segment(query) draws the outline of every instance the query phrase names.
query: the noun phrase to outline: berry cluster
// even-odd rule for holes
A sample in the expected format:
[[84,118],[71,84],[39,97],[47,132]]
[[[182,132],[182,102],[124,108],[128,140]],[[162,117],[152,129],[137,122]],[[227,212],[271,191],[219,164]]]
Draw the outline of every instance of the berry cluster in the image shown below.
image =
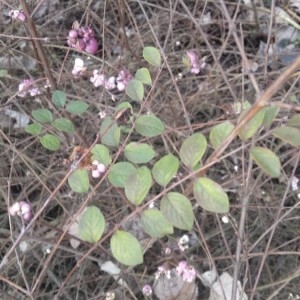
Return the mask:
[[70,31],[67,40],[68,45],[73,48],[80,51],[84,51],[90,54],[94,54],[97,52],[98,48],[98,43],[96,39],[94,37],[94,33],[93,31],[90,27],[86,26],[84,27],[76,27],[71,30]]
[[93,77],[90,78],[90,80],[94,85],[96,87],[103,86],[107,90],[112,90],[116,88],[121,92],[124,91],[128,83],[133,77],[128,70],[122,69],[119,73],[117,77],[113,76],[112,76],[108,78],[102,73],[98,70],[94,70],[93,73]]

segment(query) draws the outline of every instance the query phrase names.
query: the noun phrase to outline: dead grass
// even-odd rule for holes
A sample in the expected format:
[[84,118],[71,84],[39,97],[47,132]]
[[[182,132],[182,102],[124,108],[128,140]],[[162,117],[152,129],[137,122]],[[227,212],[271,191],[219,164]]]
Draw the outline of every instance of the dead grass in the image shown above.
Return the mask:
[[[229,224],[223,224],[218,215],[206,213],[195,207],[195,226],[192,234],[197,242],[185,253],[173,252],[167,258],[161,253],[183,234],[177,231],[173,237],[155,241],[146,253],[144,264],[134,268],[123,268],[121,275],[128,283],[129,289],[121,288],[111,276],[100,270],[98,263],[113,259],[110,254],[108,239],[89,253],[90,245],[84,242],[77,250],[71,247],[63,225],[87,203],[85,196],[72,193],[66,185],[58,191],[41,216],[24,236],[21,243],[14,243],[23,227],[20,219],[8,217],[7,208],[13,202],[25,199],[31,203],[34,211],[38,211],[52,191],[57,187],[66,173],[62,163],[75,145],[91,146],[102,122],[97,113],[104,110],[109,114],[113,113],[115,106],[126,98],[123,94],[117,94],[115,103],[109,94],[93,87],[89,80],[93,69],[104,67],[108,74],[115,74],[122,66],[133,72],[143,64],[139,59],[144,46],[155,45],[163,54],[163,69],[157,74],[157,80],[148,95],[147,109],[155,114],[166,124],[167,132],[163,139],[151,140],[160,154],[170,152],[177,153],[184,138],[192,132],[200,131],[207,136],[213,126],[227,119],[236,124],[238,116],[232,110],[233,105],[247,100],[252,104],[258,96],[247,72],[243,72],[243,54],[260,67],[252,73],[261,92],[281,74],[285,66],[279,62],[270,64],[270,58],[257,56],[260,41],[272,39],[278,25],[273,23],[270,32],[270,19],[260,20],[258,32],[256,23],[248,20],[249,7],[231,0],[225,3],[235,26],[244,54],[239,50],[233,36],[229,34],[229,26],[219,1],[183,1],[187,7],[182,6],[181,1],[90,1],[29,1],[31,11],[40,6],[34,17],[39,37],[49,39],[41,42],[58,88],[67,93],[69,99],[86,101],[90,106],[88,114],[74,119],[78,135],[63,137],[62,150],[50,154],[39,143],[38,138],[26,134],[23,130],[0,124],[0,196],[0,254],[2,259],[10,248],[15,248],[0,270],[0,299],[63,299],[105,299],[105,292],[116,291],[116,299],[142,299],[141,288],[145,283],[153,281],[156,268],[168,261],[171,266],[180,260],[187,259],[201,273],[215,266],[219,273],[226,271],[232,274],[236,273],[250,299],[288,299],[289,294],[300,295],[299,224],[299,200],[296,193],[290,190],[290,180],[294,175],[299,177],[299,150],[287,145],[278,150],[283,167],[281,179],[270,179],[250,162],[246,149],[251,143],[275,149],[277,141],[269,135],[269,129],[264,129],[250,142],[233,141],[225,152],[228,156],[209,169],[207,175],[222,185],[229,195],[231,206]],[[49,90],[43,88],[47,83],[43,68],[35,58],[34,50],[28,36],[28,29],[25,25],[10,21],[5,16],[8,1],[0,1],[1,14],[0,69],[7,69],[9,76],[0,79],[0,105],[31,115],[33,109],[50,106]],[[88,61],[88,76],[78,79],[72,78],[71,72],[75,56],[88,57],[66,47],[66,38],[74,20],[91,25],[101,40],[101,52]],[[113,231],[115,224],[121,224],[132,210],[121,191],[114,188],[106,180],[94,192],[87,202],[96,204],[102,211],[107,221],[107,233]],[[185,52],[194,49],[206,57],[208,65],[205,71],[196,76],[189,74],[180,60]],[[43,89],[43,94],[37,98],[32,97],[20,98],[16,96],[20,82],[29,76],[35,79],[37,85]],[[270,100],[295,105],[289,98],[293,95],[298,99],[299,85],[295,76]],[[292,110],[282,109],[272,127],[284,123]],[[209,290],[199,281],[199,299],[208,299]],[[244,238],[237,252],[240,227],[244,227]],[[203,19],[209,12],[211,16],[210,24],[204,24]],[[132,31],[130,38],[123,35],[125,27]],[[245,217],[241,217],[242,203],[246,203]],[[27,243],[27,251],[21,252],[19,245]],[[17,9],[17,0],[9,4]],[[189,174],[182,170],[183,177]]]

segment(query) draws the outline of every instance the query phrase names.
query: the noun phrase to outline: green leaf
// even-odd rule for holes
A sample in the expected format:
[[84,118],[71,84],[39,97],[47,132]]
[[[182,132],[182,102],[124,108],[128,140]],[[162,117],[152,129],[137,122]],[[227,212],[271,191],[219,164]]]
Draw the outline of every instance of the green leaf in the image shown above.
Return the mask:
[[183,143],[180,150],[180,157],[182,161],[189,169],[193,169],[199,162],[203,156],[206,150],[207,146],[207,142],[205,137],[200,133],[196,133],[186,139]]
[[88,192],[89,188],[89,180],[88,171],[85,169],[77,169],[69,176],[68,181],[70,188],[75,192],[80,193],[84,193]]
[[69,120],[65,118],[59,118],[54,120],[53,125],[55,128],[63,132],[72,133],[75,131],[73,123]]
[[124,231],[118,230],[113,235],[110,242],[111,251],[114,258],[123,264],[129,266],[135,266],[143,263],[143,254],[141,246],[139,242],[133,235],[129,233]]
[[128,178],[125,183],[125,192],[126,196],[130,202],[136,205],[139,205],[144,200],[148,193],[152,185],[152,179],[150,170],[146,167],[144,166],[137,169],[133,172],[131,174]]
[[292,96],[291,94],[289,98],[290,102],[297,104],[298,104],[298,98],[294,93]]
[[50,110],[46,109],[37,109],[32,111],[32,115],[35,120],[42,123],[51,123],[53,120],[53,116]]
[[0,78],[5,77],[8,75],[8,71],[5,69],[0,69]]
[[161,211],[153,209],[148,209],[143,212],[141,216],[141,222],[146,233],[153,237],[160,238],[164,237],[164,236],[169,234],[173,234],[174,230],[172,225],[164,216]]
[[277,128],[272,131],[272,134],[276,137],[284,141],[285,142],[290,144],[296,147],[299,147],[300,145],[300,132],[297,128],[286,126],[282,126],[284,127]]
[[127,162],[119,162],[115,164],[114,164],[109,171],[108,178],[111,184],[117,187],[125,188],[125,182],[127,181],[128,177],[132,175],[134,173],[136,169],[131,163]]
[[134,163],[146,163],[150,161],[155,156],[155,152],[152,147],[145,143],[141,143],[131,142],[125,147],[124,152],[125,155],[128,160]]
[[98,161],[106,166],[110,165],[112,160],[112,159],[109,153],[109,149],[104,145],[100,144],[96,144],[91,150],[92,155],[91,159],[94,160],[98,160]]
[[240,114],[243,110],[247,110],[251,108],[251,104],[246,100],[247,101],[240,102],[236,102],[233,104],[232,105],[232,109],[235,114]]
[[114,147],[119,145],[121,132],[120,128],[117,125],[110,117],[106,117],[103,121],[100,128],[101,139],[102,143],[108,146]]
[[51,134],[47,134],[43,136],[39,139],[39,140],[43,147],[49,150],[54,151],[59,150],[60,146],[60,140],[55,136]]
[[137,132],[143,136],[148,137],[154,137],[162,134],[164,130],[164,126],[161,120],[155,116],[153,115],[142,115],[136,120],[136,124],[135,128]]
[[193,190],[195,198],[200,206],[204,209],[211,212],[218,213],[229,213],[229,200],[227,194],[225,193],[220,185],[210,179],[206,178],[199,178],[194,181]]
[[68,103],[66,107],[66,109],[69,113],[77,115],[80,115],[87,111],[87,110],[89,106],[86,102],[80,101],[73,101],[69,103]]
[[184,54],[182,57],[182,62],[184,65],[186,69],[190,69],[192,67],[190,58],[188,56]]
[[178,158],[171,154],[168,154],[163,157],[158,161],[155,163],[152,169],[152,174],[155,181],[159,184],[164,187],[165,186],[171,181],[177,172],[179,167],[179,162]]
[[266,127],[270,127],[275,118],[280,110],[279,107],[265,107],[261,110],[264,110],[264,116],[263,123],[262,125]]
[[296,114],[292,116],[291,119],[288,120],[287,125],[290,126],[298,128],[300,128],[300,114]]
[[81,216],[78,225],[78,230],[80,238],[84,241],[86,241],[90,243],[95,243],[100,240],[105,228],[105,220],[103,215],[99,209],[95,206],[91,206],[87,208],[86,208],[84,212]]
[[136,79],[131,79],[128,83],[125,90],[127,96],[131,98],[131,99],[135,101],[140,102],[143,100],[144,96],[144,87],[141,81],[140,81]]
[[160,67],[161,63],[161,56],[158,50],[154,47],[148,46],[150,47],[145,47],[143,50],[143,56],[146,61],[150,64],[156,67]]
[[42,126],[38,123],[34,123],[29,125],[28,124],[25,128],[25,131],[30,134],[35,135],[39,134],[41,132],[42,128]]
[[52,97],[52,101],[56,107],[57,106],[59,108],[65,107],[64,106],[66,102],[66,95],[63,91],[59,90],[57,90],[53,92]]
[[217,149],[228,136],[230,135],[234,128],[234,126],[231,122],[227,121],[224,122],[219,124],[213,127],[210,133],[210,141],[214,149]]
[[150,73],[148,69],[146,68],[142,68],[138,69],[135,75],[135,78],[140,81],[144,84],[148,85],[152,85],[152,81]]
[[[240,130],[239,135],[240,138],[245,141],[251,138],[257,131],[261,126],[264,120],[265,111],[262,109],[256,113],[253,118],[249,120],[249,122]],[[239,117],[239,122],[244,118],[248,111],[248,110],[244,111],[243,111]]]
[[250,155],[255,162],[260,166],[262,170],[272,178],[276,178],[280,176],[280,172],[281,166],[280,161],[276,154],[270,150],[266,148],[260,147],[253,147],[250,151]]
[[194,222],[194,215],[192,206],[190,201],[183,195],[179,193],[175,192],[171,192],[164,196],[161,202],[161,210],[163,214],[172,225],[180,229],[189,231],[192,229]]
[[119,103],[116,107],[116,113],[121,110],[125,109],[126,108],[130,109],[131,113],[133,110],[132,105],[128,102],[124,101],[126,102],[123,102]]

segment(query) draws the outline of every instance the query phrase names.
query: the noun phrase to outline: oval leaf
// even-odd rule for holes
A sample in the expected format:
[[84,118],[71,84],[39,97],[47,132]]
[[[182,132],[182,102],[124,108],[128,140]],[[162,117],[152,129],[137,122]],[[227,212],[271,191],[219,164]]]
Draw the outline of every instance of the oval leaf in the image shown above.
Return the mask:
[[193,189],[194,195],[199,205],[204,209],[211,212],[218,213],[228,213],[229,209],[229,202],[227,194],[223,190],[221,186],[215,182],[207,178],[200,178],[194,181]]
[[186,139],[183,143],[180,150],[180,157],[182,161],[189,169],[192,169],[196,166],[203,156],[206,150],[207,146],[207,142],[205,137],[200,133],[196,133]]
[[91,160],[98,160],[98,161],[106,166],[107,166],[110,164],[111,164],[112,159],[109,153],[109,149],[105,146],[101,144],[96,144],[91,150],[92,156]]
[[161,64],[161,56],[158,50],[154,47],[148,46],[150,47],[145,47],[143,50],[143,56],[146,61],[150,64],[156,67],[159,67]]
[[152,174],[155,181],[162,186],[165,186],[170,182],[177,172],[179,167],[179,162],[178,158],[171,154],[168,154],[163,157],[158,161],[155,163],[152,169]]
[[32,115],[35,120],[42,123],[51,123],[53,120],[53,116],[50,110],[46,109],[37,109],[32,111]]
[[142,68],[138,69],[135,75],[135,78],[140,81],[144,84],[148,85],[152,85],[152,81],[150,73],[148,69],[146,68]]
[[128,102],[124,101],[126,102],[123,102],[119,103],[116,107],[116,114],[120,111],[128,108],[132,113],[133,109],[132,105]]
[[75,131],[73,123],[69,120],[65,118],[59,118],[55,120],[54,119],[53,125],[55,128],[63,132],[72,133]]
[[59,90],[57,90],[53,92],[52,97],[52,101],[56,107],[57,106],[59,108],[65,107],[64,106],[66,102],[66,95],[63,91]]
[[54,151],[59,150],[60,146],[60,140],[55,136],[51,134],[47,134],[43,136],[39,139],[39,140],[43,147],[49,150]]
[[127,162],[117,162],[119,163],[114,164],[109,171],[108,178],[111,184],[117,187],[125,188],[125,183],[130,175],[134,173],[136,169],[131,163]]
[[150,161],[155,155],[155,153],[151,146],[147,145],[149,144],[132,142],[133,143],[130,143],[125,147],[124,152],[125,155],[128,160],[134,163],[146,163]]
[[39,134],[41,132],[42,128],[42,126],[38,123],[34,123],[29,125],[28,124],[25,128],[25,131],[30,134],[35,135]]
[[240,114],[243,110],[247,110],[251,108],[251,104],[247,100],[242,102],[236,102],[233,104],[232,105],[233,112],[236,114]]
[[234,126],[231,122],[227,121],[224,122],[213,127],[210,133],[210,141],[214,149],[217,149],[228,136],[230,135],[234,128]]
[[81,215],[78,226],[79,236],[83,241],[86,241],[90,243],[95,243],[100,240],[105,228],[105,220],[103,215],[99,209],[95,206],[91,206],[91,207],[86,208],[82,215]]
[[152,185],[152,179],[150,170],[146,167],[144,166],[135,170],[128,178],[125,184],[125,192],[126,196],[130,202],[136,205],[139,205],[144,199],[147,195]]
[[[262,124],[264,120],[265,111],[262,109],[256,113],[252,119],[250,119],[248,123],[240,130],[239,135],[240,138],[245,141],[245,140],[249,139],[255,134]],[[243,119],[247,113],[248,110],[244,111],[243,111],[239,117],[239,121]]]
[[148,137],[152,137],[157,136],[162,134],[164,130],[164,126],[161,120],[155,116],[153,115],[142,115],[136,120],[136,124],[135,128],[137,132],[143,136]]
[[287,125],[290,126],[298,128],[300,128],[300,114],[296,114],[292,116],[291,119],[288,120]]
[[124,231],[119,230],[114,233],[111,239],[110,244],[111,250],[114,257],[116,259],[123,264],[129,266],[134,266],[143,263],[143,254],[141,246],[139,242],[133,235],[129,233]]
[[73,114],[80,115],[87,111],[87,110],[89,106],[86,102],[80,101],[73,101],[69,103],[68,103],[66,107],[66,109],[69,113]]
[[75,192],[79,193],[83,193],[88,192],[89,188],[89,180],[88,171],[84,169],[77,169],[69,176],[68,181],[70,188]]
[[269,175],[270,177],[275,178],[280,176],[280,170],[281,166],[280,161],[276,154],[270,150],[262,147],[253,147],[250,151],[250,155],[255,162],[261,167],[263,171]]
[[128,82],[128,83],[125,90],[127,96],[128,96],[133,100],[139,102],[140,102],[143,100],[144,94],[144,88],[143,83],[136,79],[133,79]]
[[280,108],[278,107],[265,107],[263,108],[264,112],[263,126],[268,127],[270,127],[275,118],[280,110]]
[[0,79],[2,77],[6,77],[8,75],[8,71],[5,69],[0,69]]
[[172,225],[180,229],[185,230],[191,230],[193,226],[194,220],[194,215],[192,206],[190,201],[183,195],[179,193],[175,192],[171,192],[164,196],[161,202],[161,210],[163,214]]
[[174,230],[172,224],[169,223],[169,222],[164,216],[161,211],[152,209],[150,209],[144,211],[141,216],[141,222],[146,233],[153,237],[160,238],[164,237],[164,236],[169,234],[173,234]]
[[109,117],[108,117],[103,120],[103,121],[100,128],[101,139],[102,143],[108,146],[114,147],[119,145],[121,132],[120,129],[114,121]]
[[300,132],[297,128],[286,126],[282,126],[284,127],[277,128],[272,131],[272,134],[276,137],[284,141],[285,142],[290,144],[296,147],[299,147],[300,145]]

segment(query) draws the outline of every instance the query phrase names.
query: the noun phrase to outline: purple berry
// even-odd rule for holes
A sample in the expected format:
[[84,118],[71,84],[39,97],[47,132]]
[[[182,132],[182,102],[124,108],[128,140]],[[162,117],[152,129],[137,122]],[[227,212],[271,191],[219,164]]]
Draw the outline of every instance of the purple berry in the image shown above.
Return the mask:
[[98,48],[98,41],[97,43],[96,39],[93,38],[91,39],[88,41],[87,40],[87,44],[85,50],[85,51],[90,54],[95,54],[97,52]]

